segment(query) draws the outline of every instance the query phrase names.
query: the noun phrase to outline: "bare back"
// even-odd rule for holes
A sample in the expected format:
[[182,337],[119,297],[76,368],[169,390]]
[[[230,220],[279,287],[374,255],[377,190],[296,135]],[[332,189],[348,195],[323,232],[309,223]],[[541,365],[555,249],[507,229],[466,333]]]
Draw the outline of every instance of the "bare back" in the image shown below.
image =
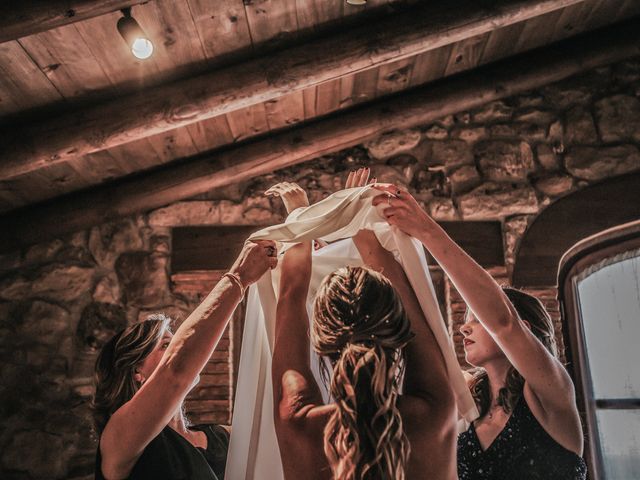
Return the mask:
[[[451,427],[451,419],[433,414],[427,402],[420,398],[402,394],[397,401],[404,428],[411,447],[411,454],[405,471],[407,480],[426,478],[437,480],[442,479],[457,479],[455,454],[456,432]],[[303,478],[307,480],[323,480],[332,479],[332,474],[324,450],[324,428],[336,408],[334,404],[322,406],[307,406],[308,414],[297,422],[292,424],[276,426],[285,476],[287,480]]]

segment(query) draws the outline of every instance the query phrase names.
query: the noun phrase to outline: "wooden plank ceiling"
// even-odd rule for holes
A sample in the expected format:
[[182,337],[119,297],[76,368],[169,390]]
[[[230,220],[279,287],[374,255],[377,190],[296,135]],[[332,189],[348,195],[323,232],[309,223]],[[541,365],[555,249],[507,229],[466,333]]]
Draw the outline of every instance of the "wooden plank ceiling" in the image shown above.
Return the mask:
[[[85,11],[79,19],[49,13],[50,29],[32,12],[33,22],[15,20],[29,15],[5,16],[14,28],[4,30],[0,50],[0,214],[48,200],[128,176],[201,155],[321,117],[447,77],[569,37],[632,18],[640,13],[638,0],[529,0],[428,2],[388,0],[368,0],[364,7],[351,6],[340,0],[153,0],[143,3],[131,1],[133,15],[154,43],[155,53],[146,62],[133,58],[115,28],[124,2],[83,2],[115,5],[109,11]],[[337,140],[334,149],[345,146]]]

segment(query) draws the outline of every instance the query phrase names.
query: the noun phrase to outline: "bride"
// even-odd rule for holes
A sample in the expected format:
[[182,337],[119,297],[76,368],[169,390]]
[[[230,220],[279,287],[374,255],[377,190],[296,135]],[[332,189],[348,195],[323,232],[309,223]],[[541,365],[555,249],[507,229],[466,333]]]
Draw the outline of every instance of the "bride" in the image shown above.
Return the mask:
[[[366,267],[344,267],[331,274],[322,282],[314,302],[312,327],[310,333],[306,305],[311,269],[311,242],[303,242],[289,249],[284,255],[276,315],[275,341],[272,364],[272,377],[274,392],[274,422],[286,479],[395,479],[414,478],[455,479],[456,411],[443,356],[402,268],[388,251],[381,247],[372,231],[362,230],[353,239]],[[325,405],[310,366],[309,338],[316,353],[328,359],[331,403]],[[278,184],[266,193],[282,197],[288,211],[308,205],[306,194],[297,184]],[[350,173],[346,188],[366,185],[369,173],[367,168]]]

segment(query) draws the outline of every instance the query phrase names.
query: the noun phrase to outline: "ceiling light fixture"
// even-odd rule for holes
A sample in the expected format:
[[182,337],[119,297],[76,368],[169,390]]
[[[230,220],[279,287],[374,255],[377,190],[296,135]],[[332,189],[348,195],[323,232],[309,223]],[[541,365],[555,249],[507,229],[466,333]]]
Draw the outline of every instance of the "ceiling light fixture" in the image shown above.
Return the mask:
[[154,49],[152,43],[138,23],[131,15],[131,7],[120,10],[124,16],[117,21],[117,28],[122,37],[129,47],[133,55],[137,58],[143,60],[149,58],[152,54]]
[[346,0],[346,3],[350,5],[358,6],[365,5],[367,2],[367,0]]

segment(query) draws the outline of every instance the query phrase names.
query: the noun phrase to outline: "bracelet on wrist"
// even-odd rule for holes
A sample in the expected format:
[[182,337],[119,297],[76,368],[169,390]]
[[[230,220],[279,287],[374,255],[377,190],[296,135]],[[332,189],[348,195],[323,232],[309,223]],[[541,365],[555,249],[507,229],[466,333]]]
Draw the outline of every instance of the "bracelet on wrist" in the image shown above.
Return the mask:
[[222,278],[226,277],[234,284],[239,288],[242,296],[244,296],[246,288],[242,283],[239,276],[236,274],[231,272],[227,272],[222,275]]

